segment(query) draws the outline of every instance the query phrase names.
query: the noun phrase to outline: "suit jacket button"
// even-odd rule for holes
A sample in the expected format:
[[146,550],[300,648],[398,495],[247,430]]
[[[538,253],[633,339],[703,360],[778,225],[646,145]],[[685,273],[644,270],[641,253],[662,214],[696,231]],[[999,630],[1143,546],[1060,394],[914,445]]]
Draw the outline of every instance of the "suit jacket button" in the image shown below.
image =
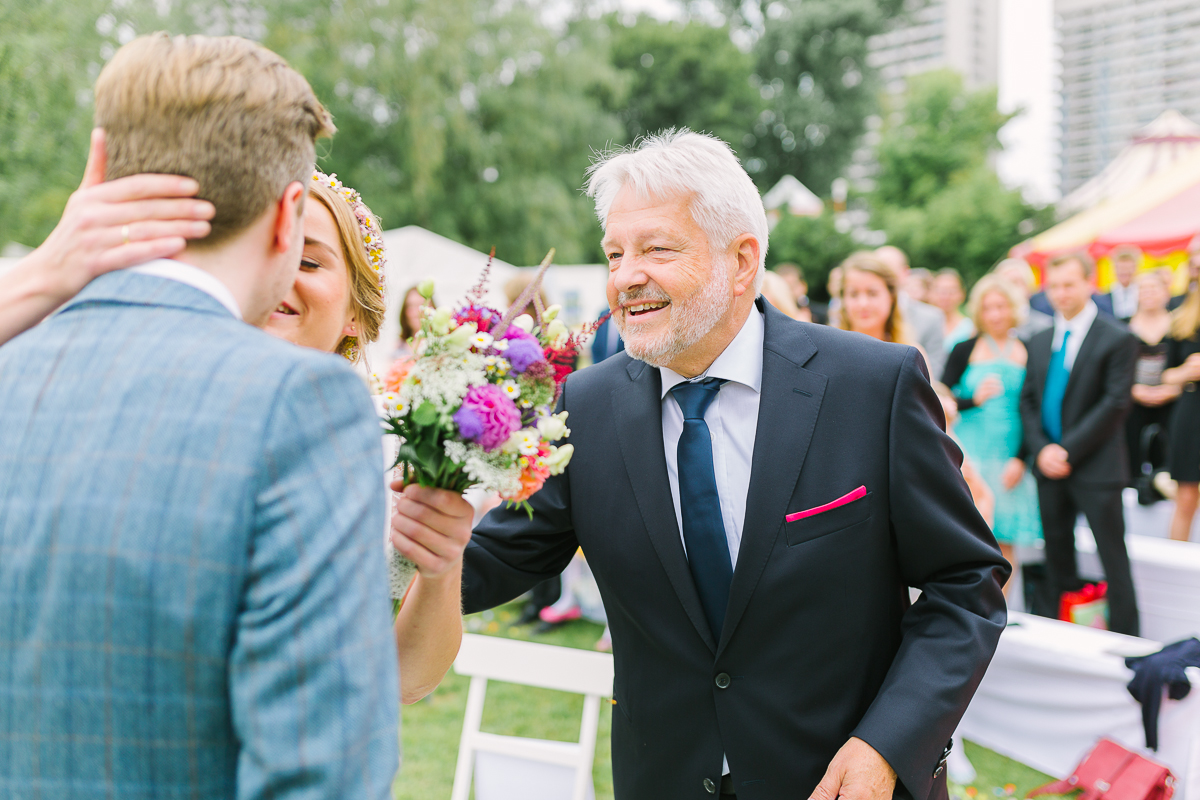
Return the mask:
[[716,686],[721,689],[725,689],[729,687],[731,683],[731,677],[726,673],[722,672],[716,676],[715,681]]
[[716,785],[712,779],[708,778],[704,778],[702,783],[705,790],[710,794],[716,794]]

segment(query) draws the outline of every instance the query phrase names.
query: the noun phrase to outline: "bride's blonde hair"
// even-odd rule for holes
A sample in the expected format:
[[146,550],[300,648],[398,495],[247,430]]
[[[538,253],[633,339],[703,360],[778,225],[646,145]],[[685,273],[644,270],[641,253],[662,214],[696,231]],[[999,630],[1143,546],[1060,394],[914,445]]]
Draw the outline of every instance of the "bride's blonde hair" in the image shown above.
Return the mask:
[[[346,199],[326,183],[321,181],[309,181],[308,195],[323,205],[332,215],[337,226],[349,275],[350,303],[359,333],[357,337],[343,337],[335,352],[357,362],[362,360],[363,344],[377,340],[386,312],[384,290],[381,276],[372,265],[359,222]],[[372,215],[376,231],[381,229],[377,219]]]

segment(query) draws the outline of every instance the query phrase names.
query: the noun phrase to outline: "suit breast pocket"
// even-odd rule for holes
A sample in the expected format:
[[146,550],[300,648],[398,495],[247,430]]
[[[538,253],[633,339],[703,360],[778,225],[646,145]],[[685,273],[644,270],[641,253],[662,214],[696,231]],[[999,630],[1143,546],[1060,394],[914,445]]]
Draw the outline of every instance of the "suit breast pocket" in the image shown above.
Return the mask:
[[785,523],[785,530],[788,546],[793,546],[845,530],[870,520],[874,493],[868,493],[854,501],[815,515]]

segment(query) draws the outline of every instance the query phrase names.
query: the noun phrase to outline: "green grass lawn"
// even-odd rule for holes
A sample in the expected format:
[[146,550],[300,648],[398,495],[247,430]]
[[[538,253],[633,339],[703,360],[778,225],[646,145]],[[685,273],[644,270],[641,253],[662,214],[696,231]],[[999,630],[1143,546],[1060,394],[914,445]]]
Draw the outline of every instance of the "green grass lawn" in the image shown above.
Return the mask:
[[[402,709],[403,764],[394,788],[395,800],[440,800],[450,797],[469,681],[451,671],[438,689],[425,700]],[[489,681],[482,729],[494,733],[577,742],[583,696]],[[1050,781],[1051,777],[969,742],[966,750],[979,775],[971,786],[951,786],[954,800],[1002,800],[1008,797],[1023,798],[1027,790]],[[533,626],[513,626],[521,607],[515,603],[465,618],[466,631],[590,650],[603,631],[603,627],[583,620],[570,623],[544,635],[532,635]],[[610,745],[611,705],[602,703],[593,773],[597,800],[613,800]]]

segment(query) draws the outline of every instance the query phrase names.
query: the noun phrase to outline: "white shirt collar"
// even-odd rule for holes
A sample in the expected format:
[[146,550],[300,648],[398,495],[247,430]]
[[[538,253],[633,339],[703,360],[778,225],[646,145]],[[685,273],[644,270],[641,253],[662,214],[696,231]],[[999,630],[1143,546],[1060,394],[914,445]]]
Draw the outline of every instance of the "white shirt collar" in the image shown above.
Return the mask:
[[213,275],[189,264],[170,259],[157,259],[132,268],[132,272],[164,278],[186,284],[211,296],[228,309],[233,316],[239,320],[243,319],[239,304],[228,287]]
[[1086,335],[1098,314],[1098,308],[1094,300],[1089,299],[1082,310],[1069,321],[1057,310],[1054,317],[1056,334],[1056,340],[1062,332],[1068,331],[1078,339],[1082,338],[1080,334]]
[[[757,393],[761,390],[765,328],[763,314],[755,307],[736,336],[704,374],[692,380],[699,380],[703,378],[719,378],[742,384]],[[666,367],[659,367],[663,399],[674,385],[690,380]]]

